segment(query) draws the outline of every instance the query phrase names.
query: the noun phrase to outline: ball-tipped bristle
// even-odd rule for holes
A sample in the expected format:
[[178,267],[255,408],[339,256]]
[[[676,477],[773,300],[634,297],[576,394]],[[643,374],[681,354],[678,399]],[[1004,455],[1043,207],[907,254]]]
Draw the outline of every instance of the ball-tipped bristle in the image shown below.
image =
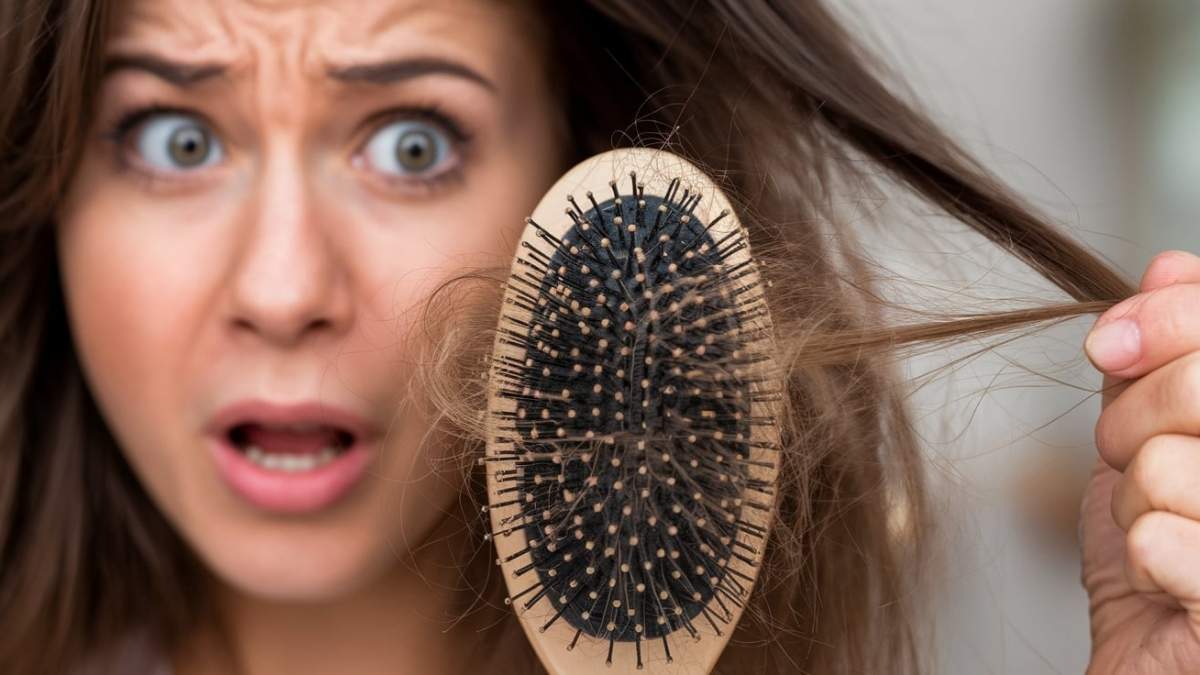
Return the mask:
[[522,247],[510,281],[492,368],[494,438],[488,440],[491,477],[504,499],[492,503],[497,534],[522,536],[525,545],[501,559],[523,583],[511,599],[520,608],[531,608],[545,598],[552,609],[540,629],[565,621],[575,633],[613,643],[635,642],[638,666],[642,665],[642,640],[660,640],[669,660],[671,635],[681,631],[693,637],[726,631],[748,596],[764,536],[763,517],[747,518],[748,511],[768,512],[773,494],[773,463],[761,457],[768,444],[755,429],[776,424],[762,413],[761,403],[779,398],[768,368],[769,325],[763,293],[740,226],[718,227],[731,214],[724,210],[704,222],[696,213],[702,197],[673,179],[661,195],[649,194],[632,173],[624,185],[611,181],[612,197],[601,201],[589,191],[583,204],[571,196],[559,236],[531,220],[538,238]]

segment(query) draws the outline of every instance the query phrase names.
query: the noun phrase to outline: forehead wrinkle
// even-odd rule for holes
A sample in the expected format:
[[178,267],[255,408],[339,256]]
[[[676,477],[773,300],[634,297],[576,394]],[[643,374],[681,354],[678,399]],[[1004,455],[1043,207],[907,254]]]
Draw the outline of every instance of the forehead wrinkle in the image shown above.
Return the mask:
[[[210,62],[223,64],[227,67],[219,85],[229,87],[234,98],[228,103],[239,104],[272,123],[291,123],[320,103],[312,92],[311,82],[326,79],[315,45],[335,22],[330,21],[325,7],[312,7],[310,12],[294,11],[295,5],[262,7],[242,3],[200,2],[189,0],[186,14],[170,0],[145,0],[129,4],[129,19],[121,22],[123,30],[116,42],[130,51],[145,51],[183,62]],[[191,49],[184,47],[191,44],[202,45]]]
[[391,3],[386,11],[380,13],[372,21],[363,24],[364,32],[368,35],[376,35],[387,32],[391,28],[408,22],[414,15],[426,12],[434,8],[411,2],[409,3]]
[[307,80],[320,73],[313,65],[311,45],[317,28],[330,22],[320,21],[322,12],[300,12],[295,4],[284,7],[264,7],[251,3],[243,4],[244,12],[238,12],[234,4],[222,4],[217,16],[226,37],[225,43],[234,55],[230,60],[234,75],[269,83],[273,75],[278,79],[294,64],[299,65],[298,74]]
[[486,12],[444,0],[431,4],[397,1],[370,4],[383,10],[344,20],[343,4],[305,0],[239,0],[235,2],[184,0],[129,0],[123,4],[126,11],[116,23],[120,28],[109,42],[117,45],[167,42],[178,60],[225,62],[229,79],[245,79],[255,70],[262,72],[264,57],[277,61],[276,68],[289,61],[300,64],[306,78],[324,77],[331,67],[375,61],[383,57],[396,56],[394,47],[414,45],[432,47],[460,43],[461,21],[487,19]]
[[[325,3],[235,0],[136,0],[130,4],[138,21],[123,22],[128,33],[138,33],[138,46],[180,61],[212,61],[229,66],[223,87],[228,87],[240,108],[268,120],[294,122],[300,117],[327,108],[351,93],[344,85],[327,77],[331,67],[377,62],[384,59],[427,56],[463,62],[505,91],[525,80],[527,45],[512,43],[538,42],[525,23],[535,20],[524,3],[397,0],[366,4],[349,14],[344,3],[334,0]],[[542,56],[539,49],[532,52],[535,63]],[[200,43],[189,49],[180,48],[186,43]],[[363,92],[385,91],[363,88]]]
[[[390,11],[382,13],[377,21],[353,27],[371,31],[366,37],[346,34],[345,27],[337,27],[331,42],[337,48],[321,51],[320,57],[324,74],[331,76],[353,66],[375,64],[391,60],[420,59],[441,59],[460,64],[480,75],[483,80],[480,85],[494,92],[505,87],[508,47],[497,39],[493,26],[503,17],[495,13],[496,6],[464,6],[446,1],[432,7],[416,5],[394,6]],[[360,82],[342,81],[333,76],[328,84],[343,90],[350,90],[362,86]],[[488,26],[483,31],[476,26]]]
[[171,36],[172,44],[182,50],[204,50],[207,45],[211,45],[217,38],[209,29],[208,22],[191,20],[201,11],[199,7],[189,16],[180,12],[168,10],[171,0],[148,1],[144,0],[127,0],[121,3],[117,14],[118,20],[111,22],[113,27],[108,37],[109,44],[123,44],[127,42],[139,42],[148,35],[167,34]]

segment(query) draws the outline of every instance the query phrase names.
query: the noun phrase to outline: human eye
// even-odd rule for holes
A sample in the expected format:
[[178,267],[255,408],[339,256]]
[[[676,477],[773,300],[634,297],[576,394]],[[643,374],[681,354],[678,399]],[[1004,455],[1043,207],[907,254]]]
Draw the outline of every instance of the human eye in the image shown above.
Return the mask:
[[371,171],[381,174],[389,184],[399,184],[428,188],[437,187],[448,181],[460,178],[463,164],[463,149],[469,141],[468,135],[448,116],[433,108],[410,108],[385,111],[381,116],[383,120],[365,141],[356,159],[360,166],[365,164]]
[[198,115],[179,109],[160,106],[151,106],[130,111],[120,119],[109,136],[119,146],[124,165],[132,165],[147,173],[169,177],[194,171],[219,163],[224,157],[224,147],[208,124]]

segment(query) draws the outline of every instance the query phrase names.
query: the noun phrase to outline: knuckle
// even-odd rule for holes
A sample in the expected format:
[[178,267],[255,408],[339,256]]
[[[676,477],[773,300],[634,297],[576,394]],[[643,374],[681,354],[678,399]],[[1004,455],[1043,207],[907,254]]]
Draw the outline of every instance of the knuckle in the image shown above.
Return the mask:
[[1178,455],[1176,444],[1172,441],[1170,436],[1154,436],[1143,445],[1130,471],[1133,475],[1134,482],[1142,489],[1159,484],[1163,478],[1169,477],[1172,469],[1177,465],[1176,459]]
[[1148,293],[1146,301],[1135,310],[1138,324],[1142,331],[1143,338],[1151,341],[1151,349],[1164,348],[1170,351],[1181,344],[1185,346],[1195,342],[1197,327],[1191,308],[1195,306],[1197,300],[1196,289],[1190,286],[1163,288]]
[[1164,496],[1169,492],[1168,487],[1172,482],[1180,464],[1179,447],[1170,436],[1154,436],[1144,444],[1127,472],[1127,477],[1155,504],[1155,497]]
[[1177,367],[1173,369],[1163,393],[1166,399],[1161,402],[1165,409],[1174,409],[1184,412],[1200,411],[1200,358],[1200,354],[1191,354],[1180,360]]
[[1160,512],[1150,511],[1136,518],[1129,528],[1126,535],[1126,550],[1127,560],[1131,567],[1138,570],[1145,570],[1153,567],[1155,556],[1165,522],[1164,514]]

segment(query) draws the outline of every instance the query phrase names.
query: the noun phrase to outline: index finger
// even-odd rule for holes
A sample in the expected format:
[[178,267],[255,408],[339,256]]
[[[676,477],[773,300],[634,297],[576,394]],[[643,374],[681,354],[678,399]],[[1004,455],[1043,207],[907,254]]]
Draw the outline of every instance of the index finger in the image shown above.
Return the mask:
[[1106,375],[1121,379],[1140,376],[1187,353],[1200,349],[1200,298],[1200,258],[1184,252],[1169,252],[1156,257],[1147,269],[1141,284],[1142,292],[1117,304],[1101,315],[1087,337],[1084,348],[1091,362]]

